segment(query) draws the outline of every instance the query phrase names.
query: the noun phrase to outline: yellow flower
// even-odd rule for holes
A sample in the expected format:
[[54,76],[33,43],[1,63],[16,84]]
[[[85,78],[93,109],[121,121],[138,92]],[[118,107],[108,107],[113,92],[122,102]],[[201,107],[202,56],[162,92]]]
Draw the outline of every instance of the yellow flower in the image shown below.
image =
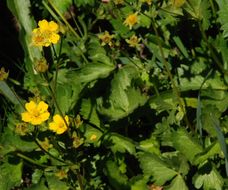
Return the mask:
[[93,134],[92,134],[90,138],[91,141],[95,141],[97,139],[97,135]]
[[[67,129],[69,124],[69,120],[68,116],[65,116],[64,119],[58,114],[56,114],[53,118],[53,122],[49,123],[49,129],[58,134],[60,134],[64,133]],[[65,122],[64,120],[65,118]]]
[[2,81],[8,78],[9,72],[6,72],[4,67],[2,67],[0,71],[0,81]]
[[146,4],[150,5],[152,4],[152,0],[141,0],[142,3],[148,3]]
[[126,39],[125,41],[129,44],[130,47],[134,47],[138,48],[139,47],[139,43],[141,40],[141,38],[139,38],[135,35],[133,35],[133,37],[132,35],[130,39]]
[[112,46],[113,45],[112,40],[113,39],[115,35],[114,34],[110,35],[108,31],[106,31],[102,34],[99,34],[98,37],[102,42],[101,45],[103,46],[107,44],[110,46]]
[[137,13],[132,14],[128,15],[128,16],[123,23],[125,25],[130,27],[128,28],[132,29],[133,26],[138,23],[138,20]]
[[31,102],[25,104],[25,107],[27,111],[22,113],[21,116],[22,116],[22,120],[26,122],[30,123],[34,125],[38,125],[42,123],[48,119],[50,115],[50,114],[47,109],[48,109],[48,105],[45,102],[41,101],[37,104],[33,101],[29,101]]
[[35,28],[32,32],[32,44],[35,46],[41,47],[43,46],[47,47],[51,45],[51,43],[55,44],[59,41],[60,37],[58,34],[59,26],[53,21],[48,22],[47,20],[41,20],[43,21],[39,21],[38,24],[39,28]]
[[172,5],[177,8],[180,8],[185,2],[185,0],[172,0]]

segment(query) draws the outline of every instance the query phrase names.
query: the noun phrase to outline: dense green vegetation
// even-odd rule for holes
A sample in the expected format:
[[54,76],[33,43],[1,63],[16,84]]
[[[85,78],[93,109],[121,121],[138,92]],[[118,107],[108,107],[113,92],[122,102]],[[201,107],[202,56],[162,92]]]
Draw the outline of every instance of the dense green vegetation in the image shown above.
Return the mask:
[[7,0],[7,6],[13,15],[19,35],[15,38],[19,40],[18,48],[23,48],[22,58],[0,66],[0,77],[1,116],[0,125],[0,190],[6,190],[69,190],[191,190],[195,189],[216,190],[228,189],[228,155],[227,151],[228,129],[227,107],[228,103],[228,0],[91,0],[45,0],[41,1],[31,0]]

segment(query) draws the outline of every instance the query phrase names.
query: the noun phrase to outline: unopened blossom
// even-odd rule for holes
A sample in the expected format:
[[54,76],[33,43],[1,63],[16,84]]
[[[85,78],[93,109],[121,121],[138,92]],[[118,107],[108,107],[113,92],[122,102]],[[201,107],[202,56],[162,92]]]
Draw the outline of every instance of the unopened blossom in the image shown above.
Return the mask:
[[39,27],[34,29],[32,32],[32,45],[35,46],[40,47],[44,46],[47,47],[51,45],[51,44],[55,44],[59,41],[60,37],[58,33],[59,32],[59,28],[58,24],[53,21],[48,22],[48,21],[44,19],[44,20],[39,21],[38,24]]

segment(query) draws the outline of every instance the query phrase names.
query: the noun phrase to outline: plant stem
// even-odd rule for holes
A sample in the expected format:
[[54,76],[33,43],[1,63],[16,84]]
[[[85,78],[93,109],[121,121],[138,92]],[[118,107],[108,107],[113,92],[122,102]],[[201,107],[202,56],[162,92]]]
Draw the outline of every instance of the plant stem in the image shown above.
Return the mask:
[[30,158],[20,153],[16,153],[17,156],[33,164],[40,166],[40,167],[44,167],[45,168],[49,166],[41,164]]

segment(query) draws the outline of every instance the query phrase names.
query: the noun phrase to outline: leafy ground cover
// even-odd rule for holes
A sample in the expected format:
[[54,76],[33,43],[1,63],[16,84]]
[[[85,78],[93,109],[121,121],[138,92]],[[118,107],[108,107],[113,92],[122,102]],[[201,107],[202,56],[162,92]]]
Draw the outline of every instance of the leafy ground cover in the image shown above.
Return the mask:
[[228,0],[90,0],[45,0],[41,1],[29,0],[7,0],[5,2],[13,19],[17,32],[13,34],[13,41],[18,41],[11,55],[1,53],[0,88],[1,119],[0,124],[0,190],[7,190],[138,190],[191,190],[195,189],[216,190],[228,189],[228,159],[227,146],[228,120],[227,114],[228,98],[228,46],[227,42],[228,32]]

